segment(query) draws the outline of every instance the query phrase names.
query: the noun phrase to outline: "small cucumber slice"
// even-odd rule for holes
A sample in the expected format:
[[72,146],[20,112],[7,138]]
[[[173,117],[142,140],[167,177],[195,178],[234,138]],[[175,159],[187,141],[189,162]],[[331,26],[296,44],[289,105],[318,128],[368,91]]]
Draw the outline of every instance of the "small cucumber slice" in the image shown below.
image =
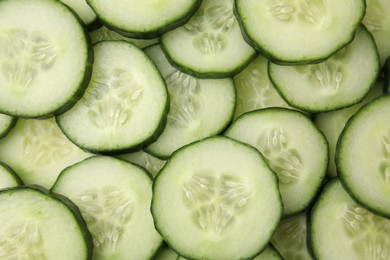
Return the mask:
[[61,2],[62,2],[74,10],[79,16],[86,26],[90,25],[96,21],[97,20],[97,16],[96,15],[89,5],[87,4],[86,0],[61,0]]

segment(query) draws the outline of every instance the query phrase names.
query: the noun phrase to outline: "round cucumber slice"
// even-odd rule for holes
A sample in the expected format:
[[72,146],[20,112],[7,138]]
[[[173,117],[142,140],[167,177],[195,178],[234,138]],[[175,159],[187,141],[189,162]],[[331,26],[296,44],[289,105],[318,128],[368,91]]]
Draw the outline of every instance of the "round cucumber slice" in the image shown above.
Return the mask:
[[153,189],[152,212],[157,229],[169,246],[185,258],[194,259],[243,259],[255,257],[266,247],[282,214],[282,206],[276,176],[268,166],[259,152],[254,148],[226,137],[210,137],[184,147],[175,152],[155,179]]

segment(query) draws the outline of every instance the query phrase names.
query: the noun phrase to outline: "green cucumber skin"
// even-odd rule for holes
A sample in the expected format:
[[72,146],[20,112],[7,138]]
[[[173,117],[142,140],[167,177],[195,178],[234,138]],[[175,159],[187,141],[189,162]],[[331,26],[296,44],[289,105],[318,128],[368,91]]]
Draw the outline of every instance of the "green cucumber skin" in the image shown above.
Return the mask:
[[17,117],[13,117],[12,120],[11,124],[8,127],[5,131],[0,134],[0,139],[6,136],[15,126],[17,122]]
[[[111,30],[116,32],[126,37],[140,39],[151,39],[156,38],[167,32],[176,28],[188,22],[193,15],[199,8],[203,0],[198,0],[187,13],[185,16],[177,20],[173,21],[169,24],[160,27],[150,31],[124,31],[107,21],[102,17],[97,16],[101,23]],[[96,14],[95,7],[91,4],[92,0],[85,0],[90,6]]]
[[386,94],[390,92],[390,58],[389,56],[386,60],[384,65],[382,69],[383,74],[384,78],[383,89],[383,93]]
[[67,198],[61,195],[55,193],[48,190],[42,186],[34,184],[30,185],[20,186],[15,187],[7,188],[0,190],[0,194],[3,193],[11,193],[20,190],[24,190],[29,189],[35,192],[43,194],[50,197],[51,199],[55,199],[61,203],[66,205],[66,206],[72,214],[76,221],[86,243],[87,255],[86,260],[91,260],[92,258],[93,247],[92,240],[92,236],[87,228],[86,223],[81,214],[78,207],[72,202]]
[[[280,58],[270,52],[265,48],[261,46],[251,39],[245,28],[244,24],[240,17],[240,11],[237,2],[241,0],[234,0],[233,11],[235,15],[241,30],[244,40],[252,47],[266,57],[271,61],[276,64],[283,65],[297,65],[312,64],[319,63],[324,61],[339,50],[346,46],[354,39],[355,33],[351,34],[348,40],[338,46],[331,52],[324,56],[313,59],[306,59],[299,61],[291,60]],[[356,29],[359,26],[364,17],[365,13],[366,12],[362,13],[360,18],[360,22],[355,25]],[[361,1],[364,6],[364,10],[366,9],[366,5],[365,1]]]
[[13,177],[15,181],[16,181],[18,186],[20,186],[24,185],[23,181],[21,179],[13,169],[8,165],[3,162],[0,161],[0,166],[4,167]]

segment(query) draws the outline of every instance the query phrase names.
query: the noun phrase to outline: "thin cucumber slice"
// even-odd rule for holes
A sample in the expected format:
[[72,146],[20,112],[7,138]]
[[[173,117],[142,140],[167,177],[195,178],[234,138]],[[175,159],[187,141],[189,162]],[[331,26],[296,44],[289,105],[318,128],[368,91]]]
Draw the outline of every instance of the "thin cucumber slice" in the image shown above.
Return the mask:
[[271,240],[272,245],[274,246],[283,257],[283,259],[311,260],[313,259],[308,250],[307,243],[307,211],[299,214],[282,220],[279,224]]
[[152,197],[152,180],[143,169],[128,162],[111,157],[99,156],[94,156],[67,168],[61,173],[51,190],[56,193],[64,195],[74,202],[80,209],[82,215],[86,221],[93,238],[94,250],[93,259],[115,259],[119,260],[136,259],[148,259],[155,254],[162,244],[162,239],[154,228],[152,216],[150,212],[150,205]]
[[261,55],[259,55],[256,59],[249,64],[245,69],[234,77],[234,81],[237,91],[237,102],[235,114],[235,118],[246,112],[269,107],[284,107],[293,109],[280,95],[269,78],[268,73],[268,59]]
[[25,184],[38,184],[50,188],[61,171],[64,168],[88,157],[91,155],[83,151],[67,139],[58,127],[54,119],[50,118],[45,120],[25,119],[19,119],[16,125],[8,135],[0,140],[0,160],[10,166],[19,176]]
[[90,25],[96,21],[97,20],[97,16],[87,3],[86,0],[61,0],[61,2],[62,2],[74,10],[79,16],[83,22],[86,26]]
[[154,45],[144,50],[160,71],[166,82],[170,98],[170,109],[168,116],[166,127],[156,141],[147,147],[146,151],[161,158],[165,159],[169,158],[174,151],[188,144],[201,139],[221,133],[232,121],[236,103],[236,92],[232,78],[216,79],[199,79],[183,73],[171,66],[166,58],[159,45]]
[[321,195],[311,212],[309,226],[310,230],[309,234],[311,247],[316,259],[321,260],[332,260],[336,259],[357,260],[379,259],[384,260],[390,259],[390,220],[371,213],[363,207],[355,203],[344,189],[338,179],[333,179],[327,186]]
[[385,95],[373,100],[364,106],[356,113],[351,118],[340,135],[336,153],[336,163],[340,180],[354,199],[364,206],[372,211],[390,218],[390,123],[389,119],[390,111],[390,95]]
[[233,0],[203,0],[202,4],[197,12],[188,23],[163,35],[160,40],[168,59],[179,69],[187,73],[200,77],[222,77],[231,76],[242,70],[255,56],[255,50],[250,47],[243,39],[237,22],[233,12]]
[[283,108],[266,108],[247,113],[235,120],[225,133],[226,136],[253,146],[259,150],[264,156],[271,168],[275,171],[279,178],[279,185],[284,207],[284,215],[291,215],[305,210],[314,199],[321,186],[326,174],[328,162],[328,146],[325,137],[307,116],[300,112]]
[[95,58],[92,79],[83,98],[71,109],[57,117],[57,123],[68,138],[83,149],[98,153],[121,153],[138,149],[154,141],[159,136],[165,125],[167,112],[169,105],[168,94],[164,80],[152,61],[138,48],[132,44],[124,41],[103,41],[94,45]]
[[0,47],[3,51],[0,60],[2,69],[0,75],[0,111],[5,114],[21,117],[47,117],[63,112],[73,105],[83,94],[90,78],[93,55],[88,38],[79,20],[70,9],[58,1],[50,0],[2,0],[0,4]]
[[165,164],[167,162],[166,161],[153,156],[141,150],[141,151],[134,152],[132,153],[120,154],[115,157],[117,157],[133,163],[138,165],[142,167],[148,171],[152,176],[154,178]]
[[366,0],[366,11],[365,16],[362,22],[374,37],[376,44],[378,48],[380,59],[381,64],[383,65],[385,61],[390,55],[390,41],[388,41],[390,34],[390,2],[386,0]]
[[2,235],[0,239],[0,250],[2,259],[29,259],[86,260],[91,259],[92,251],[92,241],[91,236],[76,206],[63,196],[51,193],[43,188],[34,186],[28,187],[23,186],[14,188],[4,189],[0,191],[0,221],[2,224],[0,230]]
[[283,260],[283,258],[275,248],[270,244],[262,251],[262,253],[252,259],[254,260]]
[[317,64],[292,66],[283,66],[272,63],[269,64],[269,74],[271,79],[285,100],[291,105],[307,111],[317,112],[321,112],[343,108],[357,103],[365,97],[375,82],[380,71],[380,67],[376,45],[370,33],[364,27],[360,27],[357,31],[354,39],[349,45],[338,52],[325,61]]
[[333,177],[337,176],[337,170],[335,162],[335,158],[337,142],[341,133],[345,126],[349,118],[365,104],[373,99],[382,95],[382,87],[383,81],[379,79],[366,97],[363,101],[350,107],[338,110],[327,112],[321,113],[317,113],[314,117],[314,122],[319,129],[324,133],[328,142],[329,148],[329,156],[328,173],[329,177]]
[[11,129],[15,126],[17,119],[16,117],[9,116],[4,114],[0,114],[0,138],[2,138],[8,134]]
[[10,187],[19,186],[23,184],[23,183],[19,177],[9,166],[4,163],[0,162],[0,189],[8,188]]
[[97,0],[86,0],[87,2],[98,16],[105,26],[126,36],[134,38],[154,38],[187,22],[199,7],[202,1],[200,0],[154,0],[150,1],[128,0],[113,1]]
[[153,188],[152,212],[157,229],[169,246],[185,258],[194,259],[245,259],[254,257],[266,247],[282,214],[282,206],[276,176],[268,166],[260,153],[252,147],[225,137],[211,137],[191,144],[175,152],[154,181]]
[[151,39],[139,39],[126,37],[116,32],[111,30],[105,26],[101,26],[101,27],[97,29],[90,32],[89,34],[91,38],[92,43],[94,44],[101,41],[108,40],[122,40],[127,41],[134,44],[135,45],[140,48],[143,48],[153,44],[157,43],[157,38]]
[[282,63],[310,63],[319,61],[327,58],[350,42],[353,38],[356,30],[362,20],[365,13],[365,0],[346,0],[332,1],[320,0],[316,1],[266,0],[262,1],[254,0],[235,0],[235,12],[247,42],[267,56],[275,62]]

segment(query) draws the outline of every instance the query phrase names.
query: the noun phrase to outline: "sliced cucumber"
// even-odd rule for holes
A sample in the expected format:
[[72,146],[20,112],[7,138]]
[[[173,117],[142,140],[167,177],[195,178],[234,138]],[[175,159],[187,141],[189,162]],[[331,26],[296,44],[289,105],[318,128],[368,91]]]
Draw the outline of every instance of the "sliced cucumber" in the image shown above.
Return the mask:
[[277,249],[284,259],[311,260],[313,259],[308,250],[307,245],[307,212],[304,212],[297,215],[287,218],[283,219],[279,224],[271,240],[272,245]]
[[258,109],[270,107],[281,107],[292,108],[280,95],[269,78],[268,73],[268,59],[261,55],[259,55],[256,59],[249,64],[245,69],[234,77],[234,80],[237,91],[237,102],[235,114],[235,118],[246,112],[252,111]]
[[225,137],[211,137],[191,144],[175,152],[156,178],[153,185],[153,197],[151,209],[157,229],[169,246],[185,258],[194,259],[244,259],[254,257],[266,247],[282,214],[282,206],[278,189],[276,176],[268,166],[260,153],[252,147]]
[[78,206],[92,234],[94,247],[93,259],[147,259],[154,255],[162,243],[162,239],[154,228],[152,216],[150,212],[150,206],[152,195],[152,180],[143,169],[128,162],[111,157],[95,156],[67,168],[62,172],[53,186],[52,191],[66,196]]
[[148,171],[154,178],[164,165],[165,165],[166,161],[155,157],[141,150],[136,152],[116,155],[120,158],[138,165],[142,167]]
[[116,153],[134,150],[151,143],[159,136],[165,125],[168,106],[168,94],[164,80],[152,61],[138,48],[132,44],[124,41],[105,41],[97,43],[94,47],[95,57],[92,79],[83,98],[71,109],[57,117],[57,122],[64,133],[71,141],[86,150],[101,153]]
[[166,58],[159,45],[154,45],[145,49],[146,53],[157,66],[166,82],[170,98],[170,109],[166,127],[156,141],[147,147],[146,151],[159,157],[166,159],[176,150],[192,142],[211,136],[216,135],[223,131],[229,124],[232,121],[236,103],[236,92],[232,78],[216,79],[199,79],[183,73],[171,66]]
[[187,22],[198,8],[202,1],[200,0],[155,0],[149,1],[127,0],[108,1],[102,0],[86,0],[102,22],[109,28],[129,37],[136,38],[154,38]]
[[390,111],[390,95],[385,95],[370,102],[361,108],[347,123],[339,139],[336,154],[336,163],[340,180],[354,199],[372,211],[390,218],[390,123],[389,119]]
[[283,108],[266,108],[247,113],[235,120],[224,134],[229,137],[256,147],[264,156],[270,166],[277,174],[279,178],[279,185],[284,207],[284,214],[289,215],[297,213],[306,209],[313,200],[320,188],[326,174],[328,162],[328,147],[327,142],[324,136],[307,116],[300,112]]
[[0,189],[11,187],[18,186],[22,185],[23,183],[17,174],[7,165],[1,162],[0,163]]
[[386,0],[366,0],[366,11],[363,23],[374,37],[379,53],[381,64],[383,65],[388,56],[390,56],[390,41],[388,40],[390,36],[390,2]]
[[61,171],[66,167],[90,156],[90,154],[84,152],[66,138],[58,127],[53,118],[43,120],[27,119],[19,119],[16,125],[8,135],[0,140],[0,160],[10,166],[19,176],[25,184],[38,184],[50,188]]
[[94,44],[101,41],[108,40],[122,40],[127,41],[134,44],[135,45],[140,48],[142,48],[146,47],[155,43],[157,43],[157,38],[151,39],[139,39],[126,37],[116,32],[111,30],[105,26],[101,26],[101,27],[97,29],[90,32],[89,34],[91,38],[93,44]]
[[79,16],[84,23],[87,26],[92,24],[97,21],[97,16],[87,3],[86,0],[61,0],[61,2],[62,2],[74,10]]
[[380,67],[376,45],[370,33],[363,27],[358,28],[355,39],[349,45],[338,52],[325,61],[317,64],[293,66],[283,66],[272,63],[269,64],[269,74],[271,79],[285,100],[291,105],[307,111],[317,112],[333,110],[343,108],[357,103],[365,97],[376,80]]
[[0,47],[2,51],[0,62],[2,69],[0,75],[0,112],[20,117],[46,117],[63,112],[71,106],[81,97],[90,78],[93,55],[86,33],[76,16],[64,5],[58,1],[50,0],[2,0],[0,4]]
[[0,114],[0,138],[2,138],[8,134],[11,129],[15,126],[17,119],[16,117],[12,117],[4,114]]
[[239,26],[233,13],[233,0],[203,0],[202,4],[197,12],[188,23],[163,35],[160,40],[168,59],[177,67],[184,72],[200,77],[224,77],[234,75],[243,69],[255,56],[255,52],[242,38]]
[[377,82],[363,101],[350,107],[338,110],[327,112],[321,113],[317,113],[314,118],[314,122],[316,125],[325,135],[329,145],[329,155],[328,174],[331,178],[337,176],[337,170],[335,162],[336,147],[339,137],[347,122],[349,118],[365,104],[373,99],[382,95],[382,87],[383,81],[379,79]]
[[44,189],[39,187],[19,187],[0,190],[0,221],[2,224],[0,230],[2,235],[0,239],[0,255],[1,259],[29,259],[86,260],[91,259],[92,251],[92,241],[91,236],[76,206],[64,197],[51,193]]
[[365,13],[365,0],[350,0],[328,1],[324,0],[312,1],[268,0],[261,1],[255,0],[235,0],[235,13],[241,26],[245,39],[254,47],[266,55],[275,62],[282,63],[310,63],[325,59],[349,43],[353,38],[356,30],[362,20]]
[[390,259],[390,236],[390,220],[373,214],[361,206],[355,203],[344,189],[338,179],[334,179],[327,186],[312,210],[309,224],[310,230],[309,234],[311,247],[316,259],[332,260],[336,259],[355,260],[360,260],[377,259],[386,260]]

